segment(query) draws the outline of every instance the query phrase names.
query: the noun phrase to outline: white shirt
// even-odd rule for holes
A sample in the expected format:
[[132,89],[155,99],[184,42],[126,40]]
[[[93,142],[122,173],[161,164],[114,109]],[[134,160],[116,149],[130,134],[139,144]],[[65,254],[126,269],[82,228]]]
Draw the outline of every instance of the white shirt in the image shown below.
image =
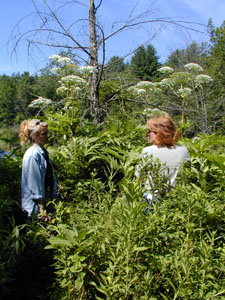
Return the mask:
[[141,169],[146,166],[153,170],[150,170],[148,178],[146,182],[146,188],[149,193],[151,193],[153,189],[154,181],[153,174],[154,176],[154,169],[156,165],[157,159],[161,167],[160,167],[162,175],[167,178],[167,186],[174,186],[176,183],[176,178],[180,167],[183,162],[190,161],[190,156],[188,151],[186,147],[180,145],[176,145],[172,148],[163,147],[159,147],[154,145],[146,147],[142,150],[141,157],[141,162],[137,168],[135,175],[140,178]]

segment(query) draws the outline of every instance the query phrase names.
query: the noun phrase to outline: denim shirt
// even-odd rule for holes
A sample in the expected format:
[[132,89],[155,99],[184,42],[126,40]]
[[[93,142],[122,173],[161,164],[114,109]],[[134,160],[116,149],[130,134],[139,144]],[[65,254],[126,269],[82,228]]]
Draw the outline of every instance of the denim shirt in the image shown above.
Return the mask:
[[[45,176],[47,168],[47,163],[45,158],[44,151],[39,145],[35,144],[29,148],[25,153],[23,159],[22,173],[21,192],[21,200],[22,210],[27,212],[28,216],[32,216],[36,217],[38,213],[38,202],[42,201],[44,204],[46,201],[45,180]],[[55,176],[53,171],[54,184],[53,191],[53,198],[57,198],[57,185]]]

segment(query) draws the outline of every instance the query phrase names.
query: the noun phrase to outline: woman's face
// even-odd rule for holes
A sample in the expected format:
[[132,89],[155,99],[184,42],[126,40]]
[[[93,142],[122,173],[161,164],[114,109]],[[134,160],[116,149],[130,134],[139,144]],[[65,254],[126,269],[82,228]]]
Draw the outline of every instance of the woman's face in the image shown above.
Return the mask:
[[48,129],[48,127],[46,126],[40,126],[40,128],[37,134],[34,138],[35,143],[36,143],[41,147],[43,147],[46,143],[47,145],[50,135]]

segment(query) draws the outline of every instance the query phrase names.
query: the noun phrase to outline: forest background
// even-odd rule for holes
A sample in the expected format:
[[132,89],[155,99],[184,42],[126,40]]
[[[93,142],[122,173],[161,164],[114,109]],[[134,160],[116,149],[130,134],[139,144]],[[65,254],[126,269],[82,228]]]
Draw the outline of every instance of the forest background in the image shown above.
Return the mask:
[[[223,299],[225,294],[224,201],[224,102],[225,22],[217,29],[210,19],[208,25],[209,43],[191,42],[186,48],[173,51],[168,57],[164,64],[160,63],[157,51],[151,43],[144,43],[135,49],[129,62],[124,62],[124,57],[113,56],[105,63],[105,36],[98,22],[98,11],[102,1],[97,4],[89,0],[89,16],[84,20],[88,25],[88,38],[82,41],[62,24],[54,9],[47,5],[47,12],[36,7],[36,14],[40,16],[40,25],[31,38],[30,31],[17,34],[17,44],[25,37],[34,46],[40,43],[41,30],[49,32],[41,42],[51,46],[64,42],[64,46],[49,58],[48,62],[38,75],[22,74],[4,75],[0,77],[0,110],[1,134],[0,147],[6,154],[0,161],[1,182],[0,207],[1,259],[1,299],[90,299]],[[20,182],[22,158],[25,148],[20,148],[18,138],[18,127],[21,120],[35,117],[48,121],[52,136],[48,149],[57,174],[59,193],[59,200],[56,204],[57,214],[50,224],[24,223],[20,210]],[[148,144],[145,138],[145,125],[148,118],[159,113],[169,114],[178,124],[182,138],[181,143],[187,146],[191,155],[191,167],[182,169],[177,185],[164,199],[162,203],[156,203],[152,212],[148,215],[143,214],[145,205],[142,201],[143,185],[135,178],[134,173],[141,149]],[[131,27],[152,23],[148,10],[138,18],[134,18],[115,30],[127,30]],[[155,188],[160,191],[164,189],[158,168],[149,170],[156,179]],[[182,30],[193,30],[192,24],[181,24]],[[52,39],[55,33],[67,39]],[[55,27],[51,27],[53,19]]]

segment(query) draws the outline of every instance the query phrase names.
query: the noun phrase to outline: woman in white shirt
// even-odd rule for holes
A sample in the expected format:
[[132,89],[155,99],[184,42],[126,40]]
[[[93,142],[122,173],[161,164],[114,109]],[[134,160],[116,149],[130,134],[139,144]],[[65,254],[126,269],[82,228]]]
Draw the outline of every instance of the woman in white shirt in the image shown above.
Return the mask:
[[51,220],[46,206],[47,202],[57,198],[57,187],[56,180],[51,160],[49,159],[47,150],[43,146],[48,143],[49,138],[48,125],[47,123],[37,119],[33,119],[31,120],[25,120],[20,124],[19,134],[21,145],[22,145],[28,141],[32,144],[26,151],[23,158],[21,192],[21,202],[24,215],[28,218],[32,217],[42,219],[40,220],[46,221]]
[[[152,145],[144,148],[141,154],[141,162],[137,168],[136,173],[136,177],[142,177],[144,173],[146,178],[147,177],[145,186],[146,190],[144,196],[148,203],[151,203],[153,199],[164,194],[172,187],[176,184],[176,179],[179,169],[183,162],[190,161],[189,153],[186,147],[177,144],[179,137],[178,129],[169,116],[165,115],[161,115],[151,118],[147,123],[147,135]],[[159,178],[154,178],[154,172],[157,167],[159,170],[158,174],[162,183],[163,180],[163,184],[159,185]],[[159,186],[163,187],[163,191],[158,189]]]

